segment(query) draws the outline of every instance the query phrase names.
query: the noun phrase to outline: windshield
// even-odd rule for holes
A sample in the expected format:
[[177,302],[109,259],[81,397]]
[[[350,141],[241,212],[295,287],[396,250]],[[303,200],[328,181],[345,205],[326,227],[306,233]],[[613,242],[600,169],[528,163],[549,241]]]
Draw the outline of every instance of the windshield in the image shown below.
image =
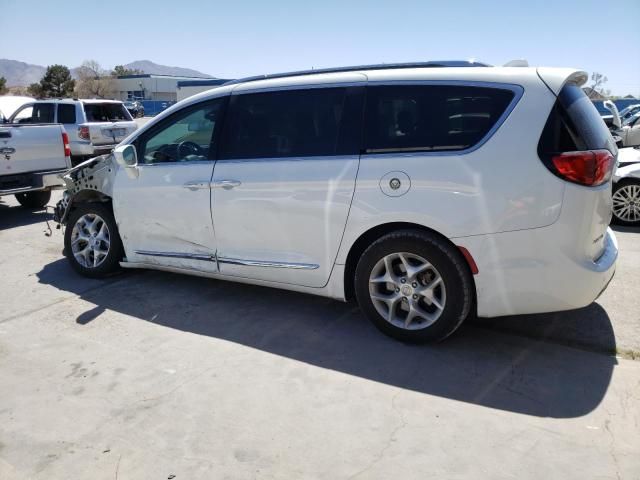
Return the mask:
[[87,122],[131,121],[132,119],[130,115],[122,103],[92,103],[88,104],[84,104],[84,108]]

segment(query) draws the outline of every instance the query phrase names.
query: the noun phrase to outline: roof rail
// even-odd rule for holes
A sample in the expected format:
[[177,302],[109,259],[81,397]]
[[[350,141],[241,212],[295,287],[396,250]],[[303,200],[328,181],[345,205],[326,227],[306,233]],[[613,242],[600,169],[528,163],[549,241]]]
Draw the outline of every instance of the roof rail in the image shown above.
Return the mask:
[[334,73],[373,70],[403,69],[406,68],[433,68],[456,67],[489,67],[490,65],[475,61],[455,60],[449,60],[445,61],[410,62],[404,63],[375,64],[354,66],[336,67],[296,71],[283,73],[258,75],[229,81],[222,85],[231,85],[267,79],[301,76],[312,74]]

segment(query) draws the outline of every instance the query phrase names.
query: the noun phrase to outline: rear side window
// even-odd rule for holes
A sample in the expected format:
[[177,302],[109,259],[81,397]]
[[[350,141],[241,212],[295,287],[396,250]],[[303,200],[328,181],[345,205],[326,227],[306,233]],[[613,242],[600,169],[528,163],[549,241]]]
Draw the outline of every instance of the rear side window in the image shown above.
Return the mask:
[[365,153],[372,153],[427,151],[452,151],[468,149],[476,144],[491,130],[515,96],[511,90],[469,86],[437,85],[395,85],[393,86],[370,86],[367,90],[367,98],[365,126]]
[[132,120],[130,115],[122,103],[87,103],[83,105],[86,117],[86,121],[91,123],[121,121],[128,121]]
[[606,149],[615,154],[616,150],[615,144],[609,131],[596,108],[579,86],[572,84],[566,84],[562,89],[545,125],[538,147],[540,158],[548,157],[556,153],[591,150]]
[[318,88],[316,89],[279,91],[266,93],[244,94],[232,96],[225,125],[220,159],[238,159],[321,156],[345,154],[357,154],[359,147],[359,120],[361,116],[362,88]]
[[71,104],[58,104],[58,123],[69,124],[76,124],[76,116],[75,105]]

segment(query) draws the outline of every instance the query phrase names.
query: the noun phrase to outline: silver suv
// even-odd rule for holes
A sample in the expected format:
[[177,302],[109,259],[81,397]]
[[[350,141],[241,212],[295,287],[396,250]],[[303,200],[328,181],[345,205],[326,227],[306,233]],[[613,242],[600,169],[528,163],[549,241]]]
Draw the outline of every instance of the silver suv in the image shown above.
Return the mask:
[[69,136],[72,164],[77,164],[86,159],[109,152],[122,140],[137,129],[137,125],[121,101],[97,99],[88,100],[54,99],[36,101],[25,104],[12,115],[9,122],[20,124],[35,124],[62,123]]

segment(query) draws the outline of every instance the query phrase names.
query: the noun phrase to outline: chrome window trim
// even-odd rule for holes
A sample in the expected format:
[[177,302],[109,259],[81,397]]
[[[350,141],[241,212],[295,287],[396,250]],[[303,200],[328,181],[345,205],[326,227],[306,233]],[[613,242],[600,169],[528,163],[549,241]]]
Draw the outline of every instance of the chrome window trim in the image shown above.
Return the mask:
[[265,267],[278,268],[301,269],[314,270],[319,268],[319,265],[315,264],[311,264],[287,262],[261,261],[250,260],[218,256],[217,258],[219,263],[225,263],[234,265],[247,266]]
[[147,163],[142,163],[138,162],[137,167],[172,166],[179,166],[198,165],[209,164],[213,165],[217,161],[208,159],[206,160],[180,161],[167,162]]
[[[468,81],[464,80],[387,80],[371,81],[367,82],[367,87],[402,85],[408,85],[463,86],[490,88],[504,90],[508,90],[514,93],[513,98],[503,113],[485,135],[474,145],[465,149],[457,150],[424,150],[409,152],[403,152],[401,148],[390,152],[368,152],[364,150],[361,155],[361,159],[364,160],[370,156],[378,158],[392,157],[453,156],[465,155],[474,152],[483,146],[495,133],[503,124],[517,105],[524,94],[524,89],[521,85],[497,82]],[[364,132],[364,123],[362,126]]]

